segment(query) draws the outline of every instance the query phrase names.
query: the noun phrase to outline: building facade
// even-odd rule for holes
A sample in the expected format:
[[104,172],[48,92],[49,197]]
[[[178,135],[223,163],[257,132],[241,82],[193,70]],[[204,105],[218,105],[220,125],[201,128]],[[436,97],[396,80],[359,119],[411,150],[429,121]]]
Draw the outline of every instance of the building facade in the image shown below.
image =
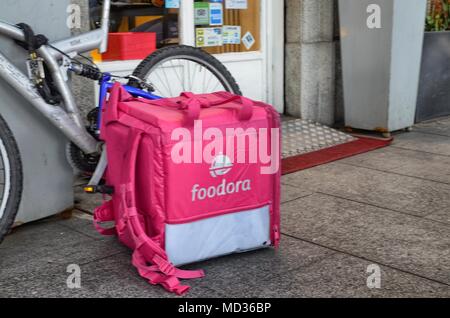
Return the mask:
[[[232,45],[219,43],[206,45],[203,49],[213,54],[226,65],[238,82],[244,95],[259,100],[263,100],[274,105],[280,113],[311,120],[330,125],[342,120],[342,110],[339,65],[339,47],[337,21],[337,0],[249,0],[247,1],[219,1],[223,3],[223,25],[231,24],[239,28],[241,38],[249,34],[252,40],[249,45],[239,41]],[[201,10],[202,4],[192,0],[181,0],[179,9],[172,9],[177,16],[178,34],[175,41],[180,44],[195,46],[203,46],[196,37],[199,29],[212,28],[208,21],[202,22],[197,15],[197,9]],[[94,86],[81,79],[74,79],[74,84],[80,104],[87,110],[95,105],[93,90]],[[123,74],[130,73],[137,65],[139,61],[97,61],[102,70]],[[92,27],[92,2],[89,10],[89,0],[72,0],[81,7],[82,19],[81,27],[72,31],[76,33],[84,31]],[[115,22],[116,31],[131,31],[130,25],[123,25],[123,17],[118,16]],[[131,3],[148,1],[130,0]],[[238,9],[230,10],[234,4]],[[205,1],[209,3],[217,3],[217,1]]]

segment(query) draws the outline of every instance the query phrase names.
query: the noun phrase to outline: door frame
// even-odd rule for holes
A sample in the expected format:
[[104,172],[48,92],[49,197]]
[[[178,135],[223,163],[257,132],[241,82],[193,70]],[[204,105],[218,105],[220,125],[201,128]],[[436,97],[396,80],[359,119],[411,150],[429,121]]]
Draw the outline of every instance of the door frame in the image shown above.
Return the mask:
[[[257,59],[266,61],[263,71],[264,77],[263,81],[265,102],[272,104],[280,114],[284,112],[284,33],[284,18],[285,8],[284,1],[265,0],[261,0],[262,4],[261,17],[261,39],[263,39],[260,51],[250,52],[232,53],[216,54],[215,56],[223,62],[232,61],[243,61]],[[185,45],[195,46],[194,4],[194,0],[181,0],[179,21],[180,38],[180,42]]]

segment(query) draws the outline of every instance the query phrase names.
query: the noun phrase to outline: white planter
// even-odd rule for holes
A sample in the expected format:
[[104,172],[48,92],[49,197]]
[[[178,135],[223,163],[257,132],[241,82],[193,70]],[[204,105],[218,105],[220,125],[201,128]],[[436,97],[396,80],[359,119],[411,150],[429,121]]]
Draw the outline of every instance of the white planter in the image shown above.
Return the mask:
[[[426,8],[426,0],[339,0],[343,67],[344,98],[345,104],[345,121],[347,126],[354,128],[378,131],[386,133],[410,127],[414,124],[420,70]],[[367,11],[371,4],[379,5],[381,12],[381,28],[369,28],[367,22],[370,15]]]

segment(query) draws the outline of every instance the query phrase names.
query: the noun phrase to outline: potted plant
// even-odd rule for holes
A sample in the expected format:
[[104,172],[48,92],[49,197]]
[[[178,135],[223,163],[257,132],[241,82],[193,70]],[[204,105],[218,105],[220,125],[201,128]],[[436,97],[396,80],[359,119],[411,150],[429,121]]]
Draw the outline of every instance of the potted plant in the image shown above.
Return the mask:
[[449,88],[450,82],[450,0],[428,0],[427,9],[427,15],[425,23],[425,31],[421,70],[416,118],[417,123],[418,122],[443,116],[450,115],[450,92]]
[[449,0],[428,0],[427,5],[426,30],[427,32],[434,31],[443,31],[448,30],[449,26]]

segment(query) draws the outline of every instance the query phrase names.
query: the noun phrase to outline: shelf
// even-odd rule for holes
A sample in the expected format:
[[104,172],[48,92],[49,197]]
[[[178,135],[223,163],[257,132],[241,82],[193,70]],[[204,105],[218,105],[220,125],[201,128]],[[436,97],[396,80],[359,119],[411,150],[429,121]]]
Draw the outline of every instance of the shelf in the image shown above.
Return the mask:
[[126,16],[161,16],[167,14],[167,9],[165,8],[155,7],[155,6],[143,3],[138,3],[134,4],[117,2],[118,3],[112,3],[111,10],[113,13],[120,12],[121,15]]

